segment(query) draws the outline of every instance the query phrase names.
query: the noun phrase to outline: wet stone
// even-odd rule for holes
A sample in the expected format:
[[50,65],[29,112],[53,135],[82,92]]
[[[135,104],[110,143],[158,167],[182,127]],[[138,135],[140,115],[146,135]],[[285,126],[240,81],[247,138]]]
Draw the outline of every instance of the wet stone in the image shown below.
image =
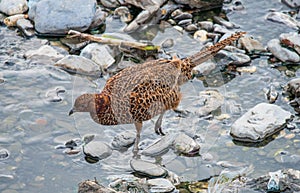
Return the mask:
[[175,0],[175,2],[181,4],[189,6],[191,8],[198,8],[207,10],[215,8],[222,7],[223,1],[223,0],[206,1],[198,0]]
[[132,145],[134,144],[136,136],[134,132],[130,132],[126,131],[127,132],[123,132],[114,137],[113,141],[112,142],[112,146],[114,149],[123,150],[121,149],[126,149]]
[[60,93],[65,93],[66,89],[65,91],[65,88],[61,87],[56,87],[56,88],[49,90],[46,92],[46,100],[49,102],[61,102],[63,99],[64,98],[60,96]]
[[191,24],[187,26],[186,26],[185,30],[188,32],[195,32],[198,28],[195,24]]
[[230,133],[234,139],[238,141],[249,142],[260,142],[269,136],[277,132],[283,128],[286,124],[287,120],[291,119],[291,113],[284,110],[280,107],[274,104],[260,103],[251,109],[238,119],[232,124]]
[[177,134],[166,134],[166,135],[162,137],[157,141],[151,144],[144,149],[141,154],[143,155],[150,156],[156,156],[161,155],[167,153],[170,148],[171,148],[175,138]]
[[9,151],[6,149],[0,149],[0,161],[4,160],[9,158]]
[[7,15],[14,15],[23,13],[27,11],[28,9],[27,1],[25,0],[1,0],[0,3],[0,12],[5,13]]
[[17,21],[21,19],[25,19],[26,17],[26,15],[22,14],[18,14],[14,15],[7,17],[3,20],[4,24],[8,27],[13,27],[17,26]]
[[200,28],[210,32],[213,30],[213,22],[209,21],[202,21],[198,22],[198,24]]
[[[92,0],[76,0],[60,1],[44,0],[38,2],[35,6],[33,15],[35,26],[36,32],[43,34],[67,34],[68,30],[73,29],[81,32],[87,30],[92,22],[96,11],[96,1]],[[80,14],[78,14],[78,10],[80,10]]]
[[259,52],[266,51],[261,42],[250,37],[246,37],[248,36],[244,37],[241,37],[239,40],[239,41],[241,45],[248,53]]
[[193,67],[192,74],[196,76],[200,76],[204,75],[204,76],[209,74],[216,68],[216,64],[213,62],[208,62],[210,61],[206,62],[205,62],[200,65],[199,65],[194,68]]
[[130,161],[130,165],[133,170],[137,173],[141,175],[146,176],[152,178],[163,177],[167,175],[167,170],[160,166],[156,164],[146,161],[138,159],[133,159]]
[[196,141],[187,135],[183,133],[181,133],[177,135],[173,143],[173,147],[175,152],[179,154],[183,154],[185,155],[192,156],[198,154],[199,154],[200,146]]
[[24,19],[19,19],[16,24],[17,26],[24,35],[26,37],[31,37],[35,35],[34,27],[30,20]]
[[100,141],[92,141],[84,146],[83,147],[83,151],[86,156],[89,157],[94,160],[97,161],[104,159],[108,157],[112,154],[112,149],[106,144]]
[[287,46],[293,48],[299,55],[300,53],[300,36],[299,34],[294,32],[289,32],[291,33],[285,33],[281,34],[279,38],[281,43]]
[[64,70],[72,74],[76,74],[94,77],[99,77],[101,74],[101,70],[99,66],[94,62],[84,57],[75,55],[68,55],[55,63],[55,66],[59,67]]
[[240,66],[244,66],[248,65],[251,61],[251,58],[247,55],[243,53],[231,52],[226,50],[222,50],[218,52],[215,57],[216,61],[222,65],[234,65],[238,67]]
[[290,80],[284,88],[286,94],[290,95],[293,98],[299,98],[300,96],[300,78],[295,78],[291,80]]
[[112,51],[109,46],[105,45],[101,45],[96,43],[93,43],[88,45],[81,51],[80,56],[82,56],[91,60],[97,64],[103,69],[106,69],[112,65],[115,61],[114,57],[112,55]]
[[175,187],[169,180],[162,178],[157,178],[155,179],[151,179],[147,180],[147,184],[149,185],[150,192],[160,192],[164,193],[167,192],[165,193],[172,192],[175,188]]
[[95,28],[95,30],[99,28],[101,26],[105,24],[106,18],[108,14],[108,13],[104,11],[99,7],[98,7],[94,16],[92,20],[92,22],[90,26],[89,25],[89,30],[94,30]]
[[207,31],[203,30],[199,30],[195,32],[193,36],[193,38],[202,42],[208,41],[207,40]]
[[277,39],[273,39],[269,41],[267,45],[268,49],[273,55],[281,61],[284,62],[292,62],[296,63],[300,61],[300,58],[298,54],[288,49],[283,47],[280,45],[280,41]]
[[119,7],[118,8],[114,10],[114,18],[119,18],[122,22],[126,23],[131,21],[133,18],[133,17],[130,12],[128,8],[129,7],[121,6]]
[[215,22],[216,23],[226,27],[228,29],[238,28],[237,27],[237,26],[231,22],[227,21],[224,19],[220,17],[216,16],[214,16],[213,19]]
[[65,50],[57,48],[58,47],[53,47],[48,45],[44,45],[39,48],[40,49],[34,50],[30,50],[25,53],[24,56],[27,59],[37,59],[37,60],[41,57],[45,57],[50,59],[53,61],[57,61],[61,59],[66,55],[69,54]]
[[287,26],[296,30],[300,27],[300,22],[295,19],[292,17],[284,13],[278,12],[269,12],[271,13],[267,14],[266,18],[267,20],[279,23],[285,24]]
[[201,116],[205,116],[220,108],[220,106],[224,104],[224,97],[216,90],[208,90],[204,91],[201,91],[199,94],[199,98],[201,99],[200,104],[201,105],[199,109],[198,107],[197,114],[197,115]]

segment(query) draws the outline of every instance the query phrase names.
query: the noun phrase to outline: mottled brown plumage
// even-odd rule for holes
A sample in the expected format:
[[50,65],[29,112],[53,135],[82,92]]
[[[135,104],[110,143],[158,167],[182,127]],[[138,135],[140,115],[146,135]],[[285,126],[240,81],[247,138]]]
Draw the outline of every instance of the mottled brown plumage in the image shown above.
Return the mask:
[[104,125],[130,124],[134,123],[136,127],[138,140],[142,126],[142,122],[150,119],[158,115],[160,115],[155,125],[155,132],[159,134],[163,134],[160,128],[164,112],[171,109],[175,109],[178,105],[181,99],[180,86],[187,81],[192,78],[191,72],[194,67],[211,58],[220,50],[246,33],[244,32],[239,32],[226,39],[193,55],[182,60],[175,58],[171,60],[161,59],[146,62],[142,64],[133,66],[125,69],[108,79],[106,84],[102,92],[98,94],[83,94],[76,99],[74,106],[70,113],[79,112],[89,112],[93,120],[98,123]]

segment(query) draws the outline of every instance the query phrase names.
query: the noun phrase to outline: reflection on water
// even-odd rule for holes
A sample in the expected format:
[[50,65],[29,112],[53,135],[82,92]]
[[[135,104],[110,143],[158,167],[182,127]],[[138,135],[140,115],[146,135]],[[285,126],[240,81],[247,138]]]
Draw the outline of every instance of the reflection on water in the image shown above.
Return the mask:
[[[3,81],[0,85],[0,117],[1,121],[0,130],[0,149],[5,148],[10,152],[10,158],[0,161],[0,190],[12,189],[22,192],[75,192],[80,181],[96,177],[101,183],[107,183],[107,178],[111,175],[118,175],[130,173],[129,161],[132,155],[131,149],[125,152],[113,151],[112,156],[95,164],[89,164],[84,161],[83,155],[66,155],[60,150],[54,148],[70,139],[79,138],[86,134],[96,133],[99,140],[110,144],[114,136],[118,133],[125,130],[134,130],[133,125],[107,126],[98,125],[91,120],[88,114],[79,114],[72,117],[67,116],[74,98],[82,93],[100,91],[105,82],[105,78],[92,82],[84,78],[71,75],[47,64],[36,64],[23,60],[23,55],[27,50],[40,47],[43,41],[39,40],[26,40],[17,36],[14,31],[1,27],[0,32],[3,37],[0,44],[0,77]],[[202,144],[201,154],[211,154],[213,158],[212,162],[222,161],[239,162],[249,165],[254,165],[255,172],[251,175],[256,176],[287,167],[297,168],[296,163],[278,163],[274,157],[281,150],[286,150],[293,154],[300,154],[299,147],[299,134],[292,141],[284,138],[282,133],[274,140],[264,146],[256,147],[249,147],[237,145],[233,143],[229,133],[231,123],[252,107],[260,102],[266,102],[263,89],[271,83],[285,84],[289,79],[276,69],[272,69],[265,63],[266,58],[252,60],[252,65],[257,66],[257,72],[253,74],[246,74],[238,75],[233,79],[226,80],[226,84],[215,87],[225,98],[225,104],[221,109],[222,113],[229,114],[231,118],[220,121],[191,116],[180,118],[173,112],[168,112],[163,122],[163,126],[167,132],[174,132],[178,130],[183,130],[187,133],[199,136],[198,140]],[[281,27],[277,27],[271,32],[267,29],[271,26],[278,26],[269,22],[266,25],[263,16],[267,8],[254,3],[248,2],[246,10],[255,10],[255,14],[250,11],[239,14],[230,13],[229,17],[232,21],[242,26],[241,29],[262,37],[264,42],[286,30]],[[176,155],[170,150],[162,159],[162,164],[185,180],[195,180],[204,179],[202,157],[184,157]],[[178,109],[192,111],[200,98],[196,98],[201,90],[208,89],[202,81],[195,79],[182,87],[183,99]],[[182,38],[178,38],[174,50],[178,49],[179,54],[191,54],[195,49],[191,39],[187,35],[173,34]],[[146,144],[155,139],[160,138],[153,133],[154,121],[147,121],[142,132],[142,142]],[[53,102],[49,101],[49,94],[59,87],[65,91],[53,96],[63,99]],[[276,104],[292,112],[293,111],[280,96]],[[166,34],[160,32],[155,43],[171,35],[172,31],[167,31]],[[216,79],[220,78],[221,74],[216,74]],[[268,7],[277,5],[277,1]],[[144,158],[153,161],[151,158]]]

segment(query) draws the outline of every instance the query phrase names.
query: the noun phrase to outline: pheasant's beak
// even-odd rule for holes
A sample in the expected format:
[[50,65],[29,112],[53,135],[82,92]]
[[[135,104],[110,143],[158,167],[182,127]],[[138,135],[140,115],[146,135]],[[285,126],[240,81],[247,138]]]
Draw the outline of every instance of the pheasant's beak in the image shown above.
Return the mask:
[[73,114],[74,112],[72,108],[69,113],[69,116]]

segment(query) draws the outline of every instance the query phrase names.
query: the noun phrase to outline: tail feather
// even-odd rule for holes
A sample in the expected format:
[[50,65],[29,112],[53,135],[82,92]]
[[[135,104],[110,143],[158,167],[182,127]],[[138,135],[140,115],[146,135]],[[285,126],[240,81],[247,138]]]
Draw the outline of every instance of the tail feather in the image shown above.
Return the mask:
[[215,45],[209,47],[189,57],[188,58],[191,64],[190,69],[191,67],[190,71],[194,67],[200,64],[216,55],[218,51],[219,51],[225,47],[225,46],[229,45],[234,41],[238,39],[245,34],[247,33],[245,32],[238,32],[223,40],[215,44]]

